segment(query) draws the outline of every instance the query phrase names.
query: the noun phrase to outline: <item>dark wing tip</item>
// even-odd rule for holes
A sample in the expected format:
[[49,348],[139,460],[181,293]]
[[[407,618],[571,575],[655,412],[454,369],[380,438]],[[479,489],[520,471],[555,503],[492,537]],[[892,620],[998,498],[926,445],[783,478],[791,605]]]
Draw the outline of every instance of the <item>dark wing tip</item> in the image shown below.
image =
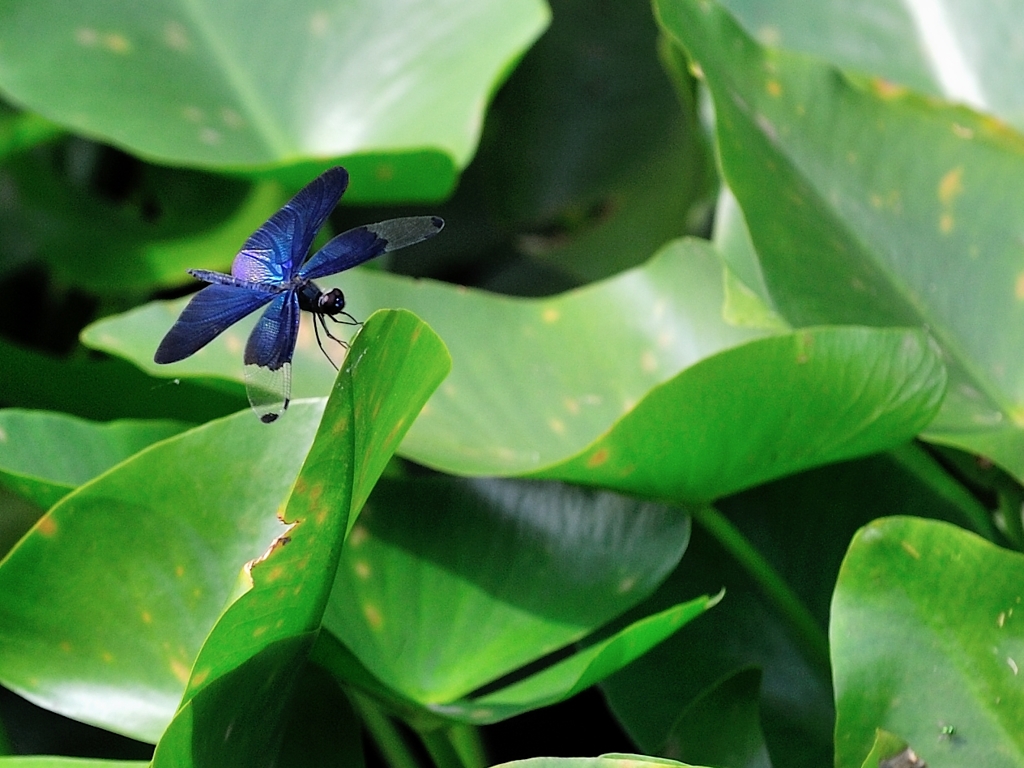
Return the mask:
[[443,228],[445,224],[444,220],[440,217],[436,216],[431,216],[431,222],[436,228],[438,232]]

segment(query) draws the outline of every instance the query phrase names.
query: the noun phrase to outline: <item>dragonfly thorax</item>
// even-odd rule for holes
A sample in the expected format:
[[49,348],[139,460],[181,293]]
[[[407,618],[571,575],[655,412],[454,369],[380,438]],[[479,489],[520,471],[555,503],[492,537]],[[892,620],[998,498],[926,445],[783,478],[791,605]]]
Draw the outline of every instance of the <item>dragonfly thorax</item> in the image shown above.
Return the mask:
[[316,314],[333,316],[343,312],[346,303],[343,292],[337,288],[324,292],[312,281],[307,281],[297,291],[300,309]]

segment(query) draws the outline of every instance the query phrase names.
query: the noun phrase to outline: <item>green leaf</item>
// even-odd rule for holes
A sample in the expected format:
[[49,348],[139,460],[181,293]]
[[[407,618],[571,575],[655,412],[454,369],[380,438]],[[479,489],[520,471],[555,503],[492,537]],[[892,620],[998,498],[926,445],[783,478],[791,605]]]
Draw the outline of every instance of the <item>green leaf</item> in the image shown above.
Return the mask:
[[293,483],[321,415],[322,403],[296,402],[286,416],[268,428],[248,410],[163,441],[64,497],[0,563],[0,680],[7,687],[47,709],[145,741],[155,742],[176,710],[197,653],[232,595],[241,565],[260,556],[283,529],[275,514]]
[[705,692],[686,709],[673,726],[666,743],[658,752],[672,758],[735,768],[772,768],[760,724],[759,697],[761,674],[758,669],[746,669],[736,673]]
[[476,723],[490,723],[566,700],[601,681],[629,664],[674,633],[682,626],[696,618],[719,602],[721,595],[711,598],[703,596],[640,620],[612,636],[578,651],[568,658],[496,692],[474,699],[467,703],[434,707],[434,711]]
[[[663,758],[628,754],[610,754],[597,757],[583,758],[541,757],[513,761],[502,764],[502,768],[640,768],[646,766],[653,768],[660,766],[667,768],[678,768],[685,765],[676,761]],[[689,766],[688,768],[704,768],[700,766]]]
[[119,421],[106,424],[93,423],[58,413],[6,409],[0,411],[0,483],[44,509],[49,508],[72,490],[108,470],[151,444],[184,431],[188,425],[175,422],[159,422]]
[[1024,102],[1016,78],[1024,63],[1024,53],[1014,42],[1014,32],[1021,8],[1018,3],[988,4],[982,12],[968,4],[902,2],[898,0],[865,0],[854,4],[833,0],[723,0],[723,4],[763,45],[810,53],[847,69],[874,74],[913,89],[961,103],[995,114],[1018,127],[1024,127]]
[[850,546],[836,585],[830,630],[837,707],[836,766],[860,766],[874,739],[878,727],[902,737],[931,768],[968,765],[1017,766],[1024,764],[1024,737],[1019,726],[1024,720],[1024,697],[1017,672],[1024,653],[1020,584],[1024,581],[1024,556],[1001,549],[950,524],[899,516],[875,521],[860,531]]
[[8,756],[0,757],[0,768],[144,768],[150,764],[144,761],[107,760],[57,756]]
[[413,419],[448,371],[451,362],[440,339],[413,314],[402,311],[384,311],[370,317],[356,339],[327,404],[315,438],[279,518],[286,527],[274,537],[265,553],[245,565],[238,596],[219,619],[196,658],[182,705],[157,746],[152,765],[250,766],[281,749],[279,727],[294,693],[297,676],[312,649],[334,581],[343,542],[363,502]]
[[[346,156],[353,174],[352,200],[438,198],[454,187],[456,170],[466,164],[475,149],[487,97],[546,24],[550,13],[540,0],[484,1],[469,6],[452,0],[437,0],[413,7],[357,0],[325,7],[309,0],[287,6],[268,2],[245,5],[178,1],[155,13],[148,7],[88,2],[69,7],[58,2],[15,2],[0,11],[0,87],[9,99],[75,131],[98,138],[165,164],[237,169],[288,165]],[[59,57],[61,68],[47,65]]]
[[[661,753],[678,720],[711,690],[721,706],[728,705],[726,688],[716,688],[725,680],[753,667],[763,671],[759,704],[764,735],[774,766],[817,768],[832,761],[834,720],[831,676],[827,658],[820,663],[790,618],[765,588],[763,574],[749,570],[700,524],[699,516],[685,558],[652,598],[631,611],[623,620],[632,620],[671,605],[689,595],[726,589],[725,597],[715,610],[689,625],[600,686],[621,724],[643,750]],[[835,580],[849,542],[857,530],[878,514],[936,515],[949,520],[964,520],[958,505],[945,498],[912,467],[901,451],[825,467],[763,485],[716,503],[743,537],[767,560],[813,617],[824,640]],[[741,710],[748,695],[735,689],[732,706]]]
[[[705,360],[653,391],[597,441],[563,464],[542,470],[537,475],[611,487],[620,491],[696,503],[710,500],[811,467],[876,452],[909,439],[932,420],[944,393],[946,372],[924,333],[860,328],[820,328],[754,341]],[[767,389],[755,383],[764,378],[773,383]]]
[[1024,341],[1024,305],[1016,217],[1024,202],[1024,140],[996,120],[918,97],[881,83],[853,81],[819,61],[760,48],[711,0],[664,0],[657,5],[663,27],[701,67],[715,102],[720,153],[725,177],[741,205],[772,296],[781,313],[794,324],[840,323],[925,326],[941,345],[950,374],[949,392],[928,439],[988,453],[1022,479],[1024,467],[1020,424],[1024,424],[1024,359],[1018,353]]
[[[942,395],[945,375],[938,357],[919,331],[815,328],[747,343],[768,331],[731,325],[723,319],[722,265],[709,244],[691,240],[673,243],[644,266],[598,284],[549,299],[518,300],[361,270],[345,274],[344,285],[357,318],[369,307],[390,303],[413,308],[432,323],[452,351],[453,373],[409,432],[401,454],[437,469],[467,475],[532,475],[596,484],[633,493],[689,501],[712,498],[802,468],[878,450],[906,440],[929,422]],[[155,373],[158,367],[147,360],[181,305],[153,305],[93,325],[83,334],[87,344],[129,357]],[[239,323],[197,354],[166,371],[177,375],[240,376],[238,353],[250,325]],[[320,391],[321,382],[310,380],[328,370],[321,359],[308,366],[301,362],[320,355],[311,332],[304,330],[296,354],[296,391]],[[767,378],[776,383],[768,392],[755,383]],[[683,432],[699,436],[684,442],[677,438]]]
[[555,484],[518,481],[390,481],[382,482],[370,500],[345,549],[324,622],[375,677],[403,696],[426,705],[447,704],[583,637],[646,597],[680,559],[688,541],[689,519],[681,512],[609,493]]

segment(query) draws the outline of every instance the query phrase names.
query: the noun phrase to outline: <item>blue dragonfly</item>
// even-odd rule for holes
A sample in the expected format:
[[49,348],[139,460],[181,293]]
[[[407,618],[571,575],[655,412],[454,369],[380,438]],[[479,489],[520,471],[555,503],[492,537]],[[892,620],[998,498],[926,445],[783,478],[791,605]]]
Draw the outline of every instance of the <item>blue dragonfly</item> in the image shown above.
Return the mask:
[[345,311],[345,298],[340,288],[322,292],[312,280],[347,270],[384,253],[420,242],[438,233],[444,225],[442,218],[429,216],[399,218],[357,227],[335,237],[307,260],[313,240],[349,185],[346,169],[336,166],[312,181],[249,237],[234,259],[230,275],[208,270],[188,270],[189,274],[210,284],[195,294],[157,348],[154,359],[159,364],[173,363],[192,355],[233,324],[260,307],[269,304],[249,336],[244,353],[246,391],[253,410],[265,424],[275,421],[289,405],[291,386],[291,363],[298,336],[300,309],[312,313],[316,340],[327,359],[317,324],[329,338],[347,347],[347,343],[333,336],[326,320],[357,326],[358,322]]

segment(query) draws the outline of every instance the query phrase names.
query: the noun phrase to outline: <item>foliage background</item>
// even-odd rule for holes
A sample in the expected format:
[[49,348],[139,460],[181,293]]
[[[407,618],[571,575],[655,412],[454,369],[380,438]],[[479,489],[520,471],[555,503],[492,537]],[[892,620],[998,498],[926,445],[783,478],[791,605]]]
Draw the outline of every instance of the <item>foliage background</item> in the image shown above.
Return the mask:
[[[715,766],[874,765],[909,746],[932,766],[1024,764],[1020,568],[1024,420],[1021,100],[1018,4],[726,0],[486,2],[371,0],[299,4],[167,3],[9,2],[0,12],[0,545],[0,754],[57,754],[195,765],[422,763],[473,768],[505,760],[627,751]],[[226,269],[239,243],[316,172],[340,162],[353,179],[332,231],[403,214],[441,214],[448,225],[437,239],[333,279],[365,325],[337,379],[306,332],[295,355],[295,406],[269,431],[247,412],[239,359],[248,320],[173,369],[153,365],[151,353],[185,301],[185,268]]]

